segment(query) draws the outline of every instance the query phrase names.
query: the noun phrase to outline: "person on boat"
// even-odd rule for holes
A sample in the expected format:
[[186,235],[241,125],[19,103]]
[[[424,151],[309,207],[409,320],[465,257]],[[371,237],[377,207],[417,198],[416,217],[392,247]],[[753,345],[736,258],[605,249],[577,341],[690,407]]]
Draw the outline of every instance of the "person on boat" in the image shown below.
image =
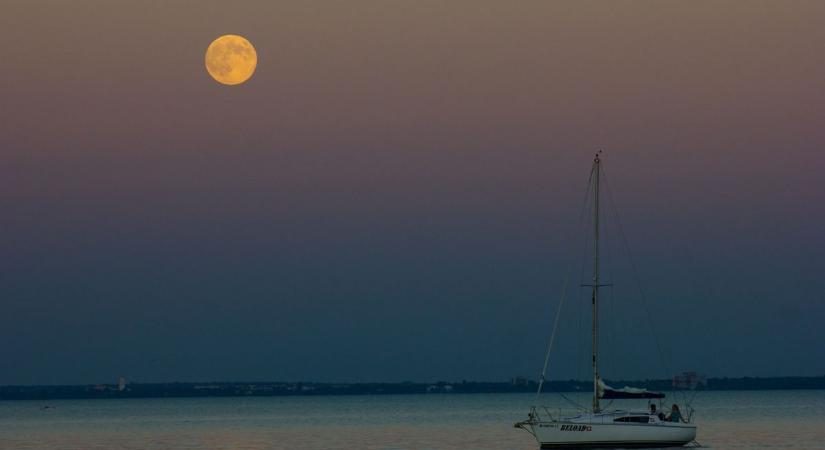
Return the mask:
[[668,416],[668,420],[671,422],[682,422],[682,418],[678,405],[674,404],[673,403],[670,415]]
[[665,418],[664,414],[660,412],[657,412],[657,409],[656,404],[652,403],[648,406],[650,407],[650,412],[648,413],[652,416],[657,416],[660,420],[664,420]]

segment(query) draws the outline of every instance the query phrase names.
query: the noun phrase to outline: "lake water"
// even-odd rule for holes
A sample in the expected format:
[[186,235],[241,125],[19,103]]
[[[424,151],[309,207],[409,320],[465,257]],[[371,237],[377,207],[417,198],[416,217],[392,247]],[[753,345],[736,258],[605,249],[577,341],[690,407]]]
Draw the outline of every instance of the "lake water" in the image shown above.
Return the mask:
[[[28,401],[0,401],[0,450],[104,449],[108,450],[179,449],[215,450],[382,449],[421,450],[425,449],[534,450],[539,447],[529,434],[512,426],[514,422],[524,419],[536,396],[523,394],[424,395],[159,399]],[[699,431],[697,439],[704,447],[720,449],[755,449],[760,448],[825,449],[825,391],[745,391],[741,392],[702,392],[693,399]],[[545,394],[542,402],[552,409],[566,407],[567,403],[556,394]],[[41,409],[46,403],[54,408]]]

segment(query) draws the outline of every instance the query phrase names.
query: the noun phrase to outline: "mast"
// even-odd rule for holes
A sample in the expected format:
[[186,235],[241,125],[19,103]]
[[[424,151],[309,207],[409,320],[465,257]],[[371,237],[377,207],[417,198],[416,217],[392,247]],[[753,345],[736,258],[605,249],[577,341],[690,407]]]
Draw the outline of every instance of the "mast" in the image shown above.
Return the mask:
[[593,397],[593,413],[600,412],[599,397],[599,376],[597,360],[598,340],[597,330],[598,322],[598,299],[599,277],[599,199],[600,163],[599,152],[595,154],[593,170],[595,178],[594,201],[594,259],[592,289],[592,311],[593,315],[592,326],[592,361],[594,390]]

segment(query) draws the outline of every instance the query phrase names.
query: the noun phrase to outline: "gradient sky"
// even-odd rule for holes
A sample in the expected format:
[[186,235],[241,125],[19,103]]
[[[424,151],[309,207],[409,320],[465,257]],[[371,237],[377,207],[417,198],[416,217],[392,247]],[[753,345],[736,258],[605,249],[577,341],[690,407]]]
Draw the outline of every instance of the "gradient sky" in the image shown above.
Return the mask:
[[[714,376],[825,374],[825,282],[823,276],[825,213],[825,1],[653,2],[356,1],[352,2],[62,1],[5,1],[0,7],[0,342],[0,384],[113,382],[119,374],[136,381],[237,380],[370,381],[500,379],[538,375],[566,268],[580,261],[576,224],[594,149],[605,149],[605,167],[670,366],[663,371],[639,303],[631,277],[614,279],[616,296],[603,307],[616,327],[606,331],[605,377],[659,377],[690,368]],[[255,45],[260,60],[254,77],[241,87],[220,86],[205,72],[203,55],[211,40],[226,33],[242,34]],[[587,377],[579,358],[589,345],[576,337],[588,301],[576,291],[567,307],[550,378]]]

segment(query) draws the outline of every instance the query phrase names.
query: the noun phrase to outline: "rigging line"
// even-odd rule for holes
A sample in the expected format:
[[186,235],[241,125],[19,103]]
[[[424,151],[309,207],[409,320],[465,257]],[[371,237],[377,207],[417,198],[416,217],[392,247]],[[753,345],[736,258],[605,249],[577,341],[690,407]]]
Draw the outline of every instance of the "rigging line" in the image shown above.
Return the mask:
[[[560,317],[561,310],[565,300],[569,283],[570,275],[572,271],[572,261],[568,266],[563,284],[561,297],[556,311],[556,315],[554,319],[554,323],[543,366],[536,395],[536,402],[541,394],[547,371],[550,356],[555,339]],[[589,175],[585,197],[581,211],[579,215],[577,229],[580,229],[587,206],[592,183],[593,174],[595,169],[591,169],[591,173]]]
[[[577,303],[578,308],[576,312],[577,325],[575,343],[576,341],[576,352],[575,369],[576,375],[575,380],[578,381],[583,379],[582,375],[585,371],[587,360],[581,356],[584,354],[582,347],[582,343],[586,340],[586,336],[583,332],[583,324],[584,308],[586,295],[583,289],[578,290],[579,293]],[[582,393],[579,386],[577,387],[576,394],[576,400],[580,402]]]
[[577,409],[585,412],[589,410],[589,409],[583,406],[576,401],[573,400],[569,398],[562,393],[558,394],[565,400],[572,405]]
[[[609,202],[612,207],[613,213],[615,217],[619,232],[625,247],[631,266],[635,281],[639,290],[640,295],[650,330],[655,342],[662,366],[666,372],[671,373],[670,367],[665,358],[663,350],[655,330],[654,324],[646,298],[646,295],[641,283],[637,267],[621,222],[619,214],[612,195],[612,191],[605,172],[602,169],[602,173],[608,195]],[[667,375],[665,379],[670,378]]]
[[604,242],[605,256],[603,260],[602,278],[609,281],[607,288],[603,297],[604,298],[602,311],[609,312],[609,320],[601,321],[607,323],[606,344],[603,348],[607,351],[602,351],[605,370],[601,371],[603,373],[613,372],[617,367],[615,354],[618,347],[615,327],[616,318],[615,309],[616,298],[614,290],[615,283],[611,281],[616,279],[615,265],[612,253],[613,237],[610,232],[610,228],[606,219],[604,222]]
[[[691,246],[683,247],[683,255],[689,264],[685,265],[693,270],[683,271],[689,279],[688,285],[692,290],[695,296],[700,290],[704,292],[704,298],[713,298],[708,287],[708,285],[700,282],[702,278],[698,273],[699,268],[704,266],[696,264],[696,259],[691,251]],[[677,392],[681,393],[685,404],[692,408],[690,405],[694,403],[698,395],[699,391],[694,387],[681,388],[677,385]]]

